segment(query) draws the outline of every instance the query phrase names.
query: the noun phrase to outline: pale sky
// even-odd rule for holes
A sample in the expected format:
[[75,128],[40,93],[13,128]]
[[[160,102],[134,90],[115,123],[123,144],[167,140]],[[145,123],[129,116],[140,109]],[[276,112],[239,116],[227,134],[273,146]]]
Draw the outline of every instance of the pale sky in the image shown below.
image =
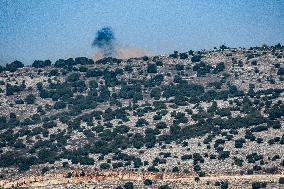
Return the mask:
[[95,50],[91,45],[97,30],[105,26],[112,27],[118,42],[122,45],[146,49],[156,54],[170,53],[176,50],[183,52],[190,50],[211,49],[216,46],[224,44],[231,47],[242,47],[259,46],[264,43],[271,45],[284,42],[284,1],[278,0],[228,0],[224,1],[218,0],[197,0],[193,1],[183,0],[134,0],[60,0],[0,0],[0,63],[5,64],[17,59],[27,64],[31,64],[35,59],[49,59],[53,61],[62,58],[85,56],[90,57]]

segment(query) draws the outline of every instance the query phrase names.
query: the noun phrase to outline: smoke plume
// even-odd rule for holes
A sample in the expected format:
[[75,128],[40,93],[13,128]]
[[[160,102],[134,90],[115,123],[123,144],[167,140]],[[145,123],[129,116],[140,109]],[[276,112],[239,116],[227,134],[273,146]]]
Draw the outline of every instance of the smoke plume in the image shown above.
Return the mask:
[[102,53],[104,57],[115,57],[115,43],[114,45],[115,38],[114,34],[111,28],[109,27],[103,27],[103,28],[97,31],[96,36],[92,44],[92,46],[98,48],[99,52],[101,52]]
[[[140,57],[147,56],[152,56],[153,54],[153,53],[145,49],[140,48],[128,47],[116,47],[115,51],[115,55],[114,58],[125,59]],[[101,59],[105,57],[103,53],[101,51],[97,51],[94,56],[93,58],[96,60],[97,60]]]
[[121,59],[125,59],[139,57],[152,55],[153,54],[149,51],[144,49],[131,47],[123,47],[116,42],[116,39],[113,31],[111,27],[104,27],[97,31],[95,38],[92,44],[93,47],[97,48],[96,52],[94,56],[96,60],[108,57],[118,58]]

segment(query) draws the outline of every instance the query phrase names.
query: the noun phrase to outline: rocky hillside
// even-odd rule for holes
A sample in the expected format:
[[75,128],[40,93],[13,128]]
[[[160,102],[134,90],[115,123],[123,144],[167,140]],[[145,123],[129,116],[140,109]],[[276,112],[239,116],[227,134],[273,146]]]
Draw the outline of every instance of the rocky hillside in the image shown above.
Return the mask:
[[[229,48],[222,46],[218,49],[203,51],[191,51],[160,56],[135,58],[124,60],[112,58],[106,58],[96,61],[83,57],[58,60],[52,64],[49,60],[42,61],[38,60],[30,66],[25,66],[18,60],[0,68],[0,180],[20,177],[28,175],[43,175],[58,172],[69,172],[66,177],[75,177],[73,170],[80,170],[82,174],[88,170],[105,171],[122,171],[192,175],[195,183],[204,177],[220,175],[284,175],[284,46],[278,45],[270,47],[266,46],[250,48]],[[284,176],[278,180],[245,182],[243,187],[284,187]],[[146,179],[139,187],[181,188],[175,182],[155,184],[155,179]],[[230,181],[225,179],[206,183],[208,188],[230,188]],[[128,188],[122,183],[108,186],[112,188]]]

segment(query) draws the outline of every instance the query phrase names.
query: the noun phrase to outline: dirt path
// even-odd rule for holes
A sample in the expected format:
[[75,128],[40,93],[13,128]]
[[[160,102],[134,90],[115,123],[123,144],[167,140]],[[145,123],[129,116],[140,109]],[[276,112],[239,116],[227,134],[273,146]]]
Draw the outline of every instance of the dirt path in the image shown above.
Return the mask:
[[[114,188],[114,186],[123,183],[121,182],[131,181],[137,184],[142,187],[144,180],[148,178],[157,181],[157,183],[174,183],[179,184],[183,186],[188,184],[192,185],[197,182],[195,180],[196,177],[191,175],[177,174],[167,173],[161,174],[157,173],[157,174],[145,172],[144,173],[138,172],[98,172],[94,174],[85,174],[88,176],[76,176],[69,178],[66,177],[66,173],[51,174],[47,174],[42,176],[28,176],[17,179],[12,179],[0,180],[0,188],[24,187],[33,188],[62,188],[67,185],[75,185],[79,184],[82,185],[98,186],[102,185],[107,186],[109,185],[109,188]],[[203,184],[209,182],[223,181],[227,181],[230,183],[250,183],[255,181],[259,181],[273,183],[277,183],[280,177],[284,177],[283,173],[279,174],[252,175],[214,175],[203,177],[199,177],[199,184]]]

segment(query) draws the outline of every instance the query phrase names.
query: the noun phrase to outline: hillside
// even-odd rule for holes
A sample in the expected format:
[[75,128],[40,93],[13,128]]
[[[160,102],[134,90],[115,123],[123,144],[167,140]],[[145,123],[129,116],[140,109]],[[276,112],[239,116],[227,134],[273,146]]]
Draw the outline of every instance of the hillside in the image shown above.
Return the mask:
[[[284,48],[281,44],[270,47],[266,46],[250,48],[228,48],[224,46],[214,50],[194,51],[149,57],[133,58],[126,60],[111,58],[106,58],[95,61],[84,57],[65,59],[60,59],[53,64],[49,60],[41,61],[37,60],[30,66],[24,66],[19,60],[0,68],[0,187],[12,187],[7,180],[14,179],[13,184],[32,175],[52,179],[50,175],[63,174],[67,180],[61,183],[68,184],[74,178],[89,176],[114,172],[132,175],[143,173],[144,177],[129,177],[106,183],[107,179],[96,180],[92,178],[88,183],[101,182],[108,188],[131,187],[132,182],[135,188],[225,188],[229,187],[254,188],[260,187],[275,188],[284,188]],[[182,186],[182,182],[191,183]],[[52,188],[57,187],[50,184]]]

